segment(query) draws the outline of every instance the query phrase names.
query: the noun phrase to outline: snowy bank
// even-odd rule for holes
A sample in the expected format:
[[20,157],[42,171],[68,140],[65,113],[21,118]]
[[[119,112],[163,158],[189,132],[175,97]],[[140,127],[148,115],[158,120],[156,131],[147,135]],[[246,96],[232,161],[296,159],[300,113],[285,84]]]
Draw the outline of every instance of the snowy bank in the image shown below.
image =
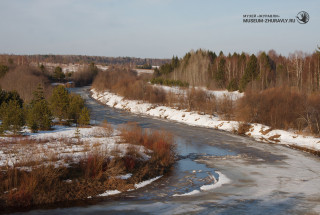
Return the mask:
[[[113,93],[107,91],[99,92],[92,88],[92,97],[97,100],[111,107],[128,111],[137,114],[141,114],[175,121],[193,126],[212,128],[230,132],[236,131],[240,123],[236,121],[226,121],[222,120],[218,117],[210,115],[201,115],[196,112],[189,112],[185,110],[180,110],[170,107],[152,104],[136,100],[128,100]],[[268,126],[254,123],[246,134],[246,135],[250,136],[259,141],[282,144],[300,147],[316,151],[320,151],[320,139],[315,137],[298,134],[294,132],[281,130],[273,130]],[[223,91],[219,91],[218,95],[223,95]]]
[[[244,93],[239,93],[241,92],[237,91],[230,92],[226,90],[218,90],[220,91],[208,90],[207,88],[203,87],[195,87],[195,89],[199,89],[204,91],[205,92],[209,95],[213,95],[214,96],[218,99],[223,99],[221,98],[227,97],[234,101],[242,97],[243,97]],[[152,86],[157,88],[162,89],[166,92],[170,92],[176,94],[182,94],[180,95],[186,94],[186,90],[177,86],[168,86],[156,84],[153,84]],[[190,85],[189,89],[192,88]]]
[[[99,136],[101,127],[79,128],[78,132],[76,127],[54,126],[54,130],[50,131],[39,131],[39,133],[35,133],[25,132],[26,137],[21,138],[13,137],[0,137],[0,166],[11,167],[19,163],[29,163],[33,161],[43,161],[48,164],[54,164],[56,167],[61,166],[67,166],[71,163],[77,163],[77,162],[91,153],[98,152],[107,152],[111,157],[116,153],[120,156],[124,156],[130,147],[134,147],[141,156],[146,160],[150,158],[150,156],[146,154],[146,150],[143,146],[139,146],[128,144],[118,144],[119,137],[115,133],[109,137],[103,137]],[[129,178],[132,176],[125,175],[121,178]]]

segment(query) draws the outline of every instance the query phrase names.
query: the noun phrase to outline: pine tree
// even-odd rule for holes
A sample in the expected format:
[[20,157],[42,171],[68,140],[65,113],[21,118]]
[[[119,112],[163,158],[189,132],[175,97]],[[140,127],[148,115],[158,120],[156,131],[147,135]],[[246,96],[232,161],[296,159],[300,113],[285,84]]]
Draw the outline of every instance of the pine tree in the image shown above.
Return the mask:
[[230,92],[238,90],[238,83],[236,79],[234,77],[229,83],[227,87],[227,90]]
[[220,88],[224,88],[225,86],[225,68],[226,60],[223,58],[221,58],[219,62],[217,72],[215,74],[215,79],[218,84]]
[[78,120],[78,124],[81,126],[88,125],[90,124],[90,115],[89,111],[85,106],[83,109],[82,107],[81,113]]
[[77,127],[74,134],[74,139],[75,137],[78,141],[79,143],[81,135],[79,127]]
[[48,103],[44,97],[43,88],[39,85],[37,90],[32,94],[34,94],[34,98],[33,99],[27,108],[27,124],[32,131],[35,132],[38,130],[47,130],[51,129],[52,123],[52,114],[50,109]]
[[55,88],[54,89],[52,95],[50,99],[50,105],[53,115],[59,119],[59,122],[62,122],[63,119],[67,119],[68,117],[69,98],[69,94],[67,90],[66,90],[64,86],[63,86],[60,85]]
[[1,123],[2,130],[7,130],[11,131],[15,134],[16,134],[20,131],[22,127],[25,123],[25,117],[24,112],[20,105],[18,100],[11,100],[7,103],[3,103],[1,106],[1,113],[2,125]]
[[58,66],[59,67],[56,67],[54,72],[53,74],[53,78],[58,81],[62,81],[65,77],[65,75],[62,70],[62,68]]
[[80,116],[81,112],[84,107],[84,101],[81,97],[80,95],[71,95],[73,94],[69,95],[69,100],[68,115],[68,119],[73,122],[76,123],[78,120]]

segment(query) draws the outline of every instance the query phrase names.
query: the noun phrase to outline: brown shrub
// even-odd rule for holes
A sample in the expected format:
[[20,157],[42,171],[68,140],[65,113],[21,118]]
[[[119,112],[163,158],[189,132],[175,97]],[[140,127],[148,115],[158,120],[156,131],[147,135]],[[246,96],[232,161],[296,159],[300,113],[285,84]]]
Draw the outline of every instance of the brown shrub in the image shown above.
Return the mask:
[[[180,106],[185,108],[191,111],[196,111],[201,112],[205,114],[212,114],[215,112],[216,108],[216,100],[214,95],[209,94],[203,90],[199,89],[192,88],[187,91],[185,99],[182,97],[180,97],[179,102],[180,102]],[[181,103],[185,103],[184,105]]]
[[299,128],[298,118],[302,115],[303,111],[303,105],[305,102],[305,98],[302,94],[288,88],[282,87],[284,88],[273,88],[269,89],[259,92],[255,92],[249,91],[245,93],[245,96],[241,98],[238,104],[237,113],[237,119],[242,120],[246,122],[255,122],[265,124],[277,128],[285,129],[290,128]]
[[233,118],[234,114],[234,102],[230,96],[224,95],[224,97],[219,99],[218,101],[217,110],[218,114],[220,114],[223,119],[227,120],[231,120]]
[[308,127],[309,131],[315,134],[320,134],[320,95],[318,94],[313,94],[309,96],[304,107],[304,109],[303,114],[300,115],[299,120],[302,124]]
[[156,131],[148,129],[143,131],[140,126],[135,123],[130,123],[125,125],[120,129],[121,133],[120,135],[123,141],[127,143],[138,145],[143,145],[147,149],[151,150],[151,162],[154,168],[164,171],[174,163],[176,154],[175,153],[175,145],[173,142],[173,137],[171,133],[164,131]]
[[127,143],[138,145],[141,145],[141,142],[143,138],[142,129],[136,122],[130,122],[128,123],[123,125],[120,129],[120,134],[122,142]]
[[166,103],[166,92],[162,89],[157,88],[152,86],[146,86],[145,94],[143,99],[151,103],[163,104]]

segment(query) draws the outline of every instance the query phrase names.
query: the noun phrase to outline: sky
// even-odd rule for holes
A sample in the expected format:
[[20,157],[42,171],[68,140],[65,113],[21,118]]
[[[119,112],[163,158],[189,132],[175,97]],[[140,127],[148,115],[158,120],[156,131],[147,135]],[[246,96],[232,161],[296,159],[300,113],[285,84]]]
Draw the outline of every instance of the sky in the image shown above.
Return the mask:
[[[278,54],[287,55],[296,51],[312,53],[320,43],[320,0],[270,0],[266,1],[248,0],[120,0],[0,0],[0,53],[11,54],[72,54],[116,57],[123,56],[149,58],[171,58],[173,55],[183,57],[185,53],[191,50],[204,49],[219,53],[222,49],[223,53],[243,52],[254,54],[263,51],[275,50]],[[299,11],[306,11],[310,16],[309,22],[305,24],[293,23],[243,23],[243,15],[250,14],[265,14],[278,15],[282,18],[295,18]]]

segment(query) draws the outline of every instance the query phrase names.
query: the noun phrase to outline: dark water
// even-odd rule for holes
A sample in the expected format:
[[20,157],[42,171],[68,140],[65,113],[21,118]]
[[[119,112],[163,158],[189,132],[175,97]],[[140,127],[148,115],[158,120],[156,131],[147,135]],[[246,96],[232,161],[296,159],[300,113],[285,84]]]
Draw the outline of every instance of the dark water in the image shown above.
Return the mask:
[[[110,197],[96,203],[83,206],[51,209],[35,210],[26,212],[32,214],[172,214],[303,214],[307,213],[314,214],[320,213],[320,161],[318,157],[288,148],[283,146],[260,143],[245,137],[236,136],[228,133],[205,128],[199,128],[186,125],[133,114],[107,107],[91,99],[86,88],[73,88],[72,91],[80,94],[84,97],[91,112],[93,122],[98,123],[106,120],[116,126],[131,121],[138,122],[143,128],[162,129],[171,131],[174,135],[178,148],[178,154],[182,157],[176,164],[171,174],[163,177],[144,188]],[[200,191],[201,186],[213,183],[213,176],[221,182],[227,177],[230,181],[215,189],[204,191]],[[173,196],[177,194],[184,194],[196,190],[198,194],[187,196]]]

